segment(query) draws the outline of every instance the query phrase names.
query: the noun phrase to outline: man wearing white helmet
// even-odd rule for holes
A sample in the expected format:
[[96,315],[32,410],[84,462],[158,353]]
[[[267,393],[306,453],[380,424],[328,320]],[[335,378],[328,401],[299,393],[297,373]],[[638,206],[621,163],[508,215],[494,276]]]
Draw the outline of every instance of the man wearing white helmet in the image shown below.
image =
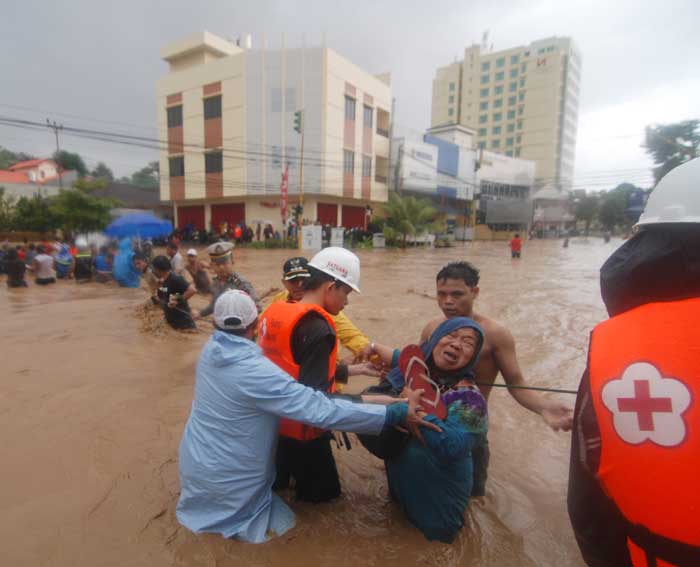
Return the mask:
[[636,234],[613,253],[600,270],[601,295],[611,318],[599,324],[591,334],[587,367],[580,384],[574,418],[568,502],[570,518],[584,559],[589,566],[640,567],[700,565],[700,492],[697,488],[697,473],[700,468],[700,159],[694,159],[670,171],[653,191],[640,218]]
[[[304,296],[297,302],[279,302],[271,304],[261,315],[259,330],[259,344],[264,354],[302,384],[324,393],[335,393],[337,382],[345,382],[350,375],[376,373],[370,363],[346,366],[337,362],[337,333],[332,317],[338,314],[348,303],[348,295],[353,291],[359,292],[360,264],[358,257],[344,248],[329,247],[316,254],[308,264],[309,277],[304,281]],[[277,458],[277,488],[284,488],[294,479],[297,499],[311,502],[324,502],[339,497],[341,490],[337,470],[331,448],[331,435],[329,431],[307,426],[299,422],[282,420],[280,426],[280,435]]]
[[214,310],[215,332],[204,347],[198,362],[193,403],[179,448],[179,468],[181,491],[177,507],[178,521],[196,533],[215,533],[253,543],[260,543],[285,533],[296,524],[293,512],[271,489],[276,474],[273,461],[280,417],[299,420],[311,426],[374,434],[380,433],[384,428],[406,423],[436,429],[435,425],[421,420],[417,392],[411,392],[408,406],[386,396],[357,396],[353,401],[333,398],[300,384],[262,354],[260,348],[252,341],[259,315],[255,303],[245,292],[230,289],[217,298]]

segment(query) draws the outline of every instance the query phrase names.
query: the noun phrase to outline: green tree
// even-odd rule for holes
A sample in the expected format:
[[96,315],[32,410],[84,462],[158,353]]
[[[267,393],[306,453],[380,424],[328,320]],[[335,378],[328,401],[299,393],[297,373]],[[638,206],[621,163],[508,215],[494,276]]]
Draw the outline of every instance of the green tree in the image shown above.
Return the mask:
[[155,161],[149,163],[147,166],[132,174],[131,179],[131,183],[136,186],[144,188],[148,188],[159,187],[159,163]]
[[700,155],[699,149],[700,145],[700,120],[688,120],[677,123],[653,126],[647,126],[645,133],[645,142],[643,146],[652,158],[656,166],[653,170],[655,183],[671,170],[681,164]]
[[64,150],[53,153],[53,160],[61,167],[65,170],[73,170],[77,171],[79,177],[84,177],[88,172],[87,168],[80,154],[68,152]]
[[96,231],[104,229],[110,221],[110,211],[115,204],[112,200],[98,198],[90,195],[88,191],[77,188],[60,191],[58,195],[51,199],[50,210],[55,217],[59,226],[68,233]]
[[22,152],[14,152],[0,146],[0,169],[7,169],[13,165],[21,161],[25,161],[35,159],[35,156]]
[[587,195],[580,199],[576,205],[575,212],[576,221],[583,221],[585,224],[585,235],[588,237],[590,226],[598,211],[599,207],[599,197],[592,195]]
[[106,187],[108,183],[106,179],[93,179],[95,180],[78,179],[73,185],[74,188],[79,190],[85,193],[92,193],[96,189],[102,189]]
[[14,202],[15,200],[13,196],[5,196],[5,188],[0,185],[0,230],[5,231],[12,229],[14,213]]
[[391,193],[388,202],[385,206],[384,234],[389,241],[397,241],[401,236],[401,244],[405,249],[408,236],[417,236],[435,229],[435,220],[438,213],[427,200],[418,199],[414,197],[402,197],[395,193]]
[[112,171],[104,162],[98,162],[98,163],[91,173],[93,177],[101,179],[105,179],[108,181],[114,181],[114,176]]
[[13,227],[17,230],[24,230],[40,232],[47,232],[58,227],[58,222],[49,205],[49,200],[38,194],[32,197],[21,197],[14,206]]
[[622,183],[615,188],[601,195],[601,202],[598,216],[600,221],[606,229],[611,231],[618,226],[626,226],[630,223],[625,214],[629,197],[631,193],[638,190],[639,188],[629,183]]

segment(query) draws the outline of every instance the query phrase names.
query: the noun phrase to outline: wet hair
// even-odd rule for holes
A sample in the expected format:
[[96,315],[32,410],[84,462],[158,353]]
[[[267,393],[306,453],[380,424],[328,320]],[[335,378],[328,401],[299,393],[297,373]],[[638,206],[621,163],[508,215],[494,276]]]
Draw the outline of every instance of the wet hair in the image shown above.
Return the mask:
[[520,237],[519,233],[517,233],[513,236],[516,238],[519,238]]
[[166,246],[167,249],[176,250],[179,248],[178,244],[172,241],[169,241]]
[[303,287],[305,291],[310,291],[315,290],[325,283],[330,282],[334,282],[336,286],[346,285],[336,279],[330,275],[317,269],[312,266],[306,266],[311,276],[305,279]]
[[449,279],[462,280],[468,287],[474,287],[478,285],[479,281],[479,270],[469,262],[465,261],[458,262],[453,262],[449,263],[438,272],[436,279],[437,282]]
[[46,251],[44,246],[43,245],[39,245],[36,247],[37,253],[42,254],[46,253],[44,252]]
[[[154,269],[162,272],[171,271],[172,267],[171,263],[168,257],[163,255],[159,255],[154,258],[152,262],[152,265]],[[137,255],[145,259],[144,255],[138,253],[134,255],[134,259],[137,259]]]
[[139,260],[147,262],[147,258],[143,253],[139,252],[135,252],[132,260]]
[[36,249],[36,245],[34,243],[30,243],[29,246],[29,250],[34,250]]
[[9,261],[13,261],[18,259],[18,254],[17,249],[9,249],[7,253],[7,260]]

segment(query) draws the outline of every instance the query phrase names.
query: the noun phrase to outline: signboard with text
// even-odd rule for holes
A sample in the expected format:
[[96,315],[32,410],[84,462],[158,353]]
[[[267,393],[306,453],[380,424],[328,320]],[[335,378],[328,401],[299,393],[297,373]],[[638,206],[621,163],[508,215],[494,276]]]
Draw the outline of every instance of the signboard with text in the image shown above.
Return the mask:
[[301,228],[301,238],[302,242],[301,246],[302,250],[320,250],[322,247],[322,227],[317,225],[303,225]]

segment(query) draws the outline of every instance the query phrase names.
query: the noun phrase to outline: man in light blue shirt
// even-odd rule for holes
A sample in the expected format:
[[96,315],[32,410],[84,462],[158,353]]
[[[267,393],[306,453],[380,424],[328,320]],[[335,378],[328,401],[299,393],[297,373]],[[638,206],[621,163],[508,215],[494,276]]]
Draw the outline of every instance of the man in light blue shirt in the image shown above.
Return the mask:
[[[275,453],[280,417],[295,419],[317,427],[377,435],[385,428],[408,422],[436,429],[416,413],[417,397],[412,398],[410,411],[405,402],[382,405],[359,403],[329,397],[297,382],[262,354],[258,346],[252,341],[258,314],[254,301],[244,291],[230,290],[218,297],[214,310],[216,330],[203,349],[197,367],[194,400],[179,448],[179,466],[181,493],[177,508],[177,517],[181,524],[193,531],[215,533],[253,543],[261,543],[286,532],[296,524],[293,512],[271,489],[275,476]],[[374,401],[384,404],[396,401],[387,397],[376,397]]]

